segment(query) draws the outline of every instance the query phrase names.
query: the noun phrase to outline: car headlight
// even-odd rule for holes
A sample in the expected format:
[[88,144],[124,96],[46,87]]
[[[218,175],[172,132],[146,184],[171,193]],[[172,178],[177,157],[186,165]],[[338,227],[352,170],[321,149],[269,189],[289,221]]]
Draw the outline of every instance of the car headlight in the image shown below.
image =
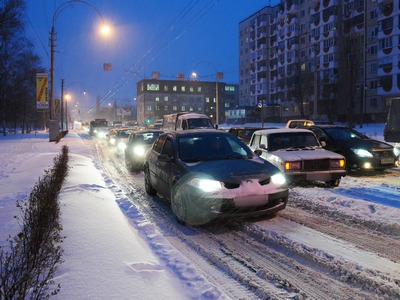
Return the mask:
[[190,180],[189,179],[188,184],[201,190],[204,192],[213,192],[217,191],[222,188],[221,182],[214,180],[210,179],[194,178]]
[[110,142],[111,145],[115,145],[116,141],[116,139],[115,138],[111,138],[109,142]]
[[126,144],[123,142],[119,142],[118,145],[118,149],[122,151],[124,151],[126,148]]
[[330,167],[333,168],[344,168],[345,166],[345,160],[343,159],[332,159],[330,162]]
[[365,158],[368,157],[373,157],[373,156],[368,150],[362,149],[352,148],[352,150],[357,156]]
[[145,147],[141,146],[134,146],[133,149],[133,153],[138,156],[144,156],[146,152],[146,151]]
[[399,148],[396,144],[396,147],[393,148],[394,155],[396,156],[400,156],[400,145]]
[[277,174],[276,174],[272,176],[271,177],[271,183],[275,184],[276,185],[280,185],[278,186],[286,184],[286,179],[284,175],[280,173],[279,173]]
[[299,161],[295,161],[297,162],[285,162],[285,169],[286,171],[295,170],[301,170],[301,162]]

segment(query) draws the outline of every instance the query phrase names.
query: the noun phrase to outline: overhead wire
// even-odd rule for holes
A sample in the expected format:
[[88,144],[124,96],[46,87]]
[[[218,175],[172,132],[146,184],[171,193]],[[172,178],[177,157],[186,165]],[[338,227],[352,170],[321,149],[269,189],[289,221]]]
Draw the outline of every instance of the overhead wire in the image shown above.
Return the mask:
[[138,74],[144,67],[144,66],[138,70],[134,70],[142,60],[144,61],[146,57],[156,46],[157,42],[161,40],[169,30],[170,30],[174,27],[176,22],[185,17],[196,5],[200,0],[192,0],[174,19],[160,34],[156,40],[156,43],[149,48],[139,59],[136,63],[132,64],[130,67],[114,85],[106,94],[103,98],[103,104],[110,98],[114,96],[119,90],[119,88],[123,87],[128,81],[126,78],[131,74]]
[[[136,63],[132,64],[129,69],[126,70],[122,76],[106,94],[101,101],[100,105],[106,103],[119,92],[120,88],[126,85],[130,80],[130,75],[138,75],[145,67],[145,65],[153,61],[160,56],[163,51],[182,36],[187,30],[197,22],[215,6],[220,0],[211,0],[191,17],[183,26],[179,27],[179,22],[193,10],[200,1],[201,0],[192,0],[174,19],[160,34],[154,45],[149,48]],[[175,29],[178,29],[174,32],[170,38],[167,34]],[[152,54],[149,60],[145,59]],[[155,47],[159,46],[159,49]]]

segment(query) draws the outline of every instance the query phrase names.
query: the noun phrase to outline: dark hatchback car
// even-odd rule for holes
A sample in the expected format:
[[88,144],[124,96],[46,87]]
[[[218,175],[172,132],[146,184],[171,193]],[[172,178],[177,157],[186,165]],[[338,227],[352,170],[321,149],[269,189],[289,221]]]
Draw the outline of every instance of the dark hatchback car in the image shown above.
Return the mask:
[[325,144],[324,148],[328,150],[342,154],[346,159],[346,166],[349,171],[361,171],[361,172],[377,170],[382,170],[395,167],[398,162],[398,157],[395,155],[393,146],[384,142],[378,140],[372,139],[357,131],[348,127],[332,125],[315,125],[313,126],[303,127],[314,132],[319,140]]
[[144,159],[146,152],[150,149],[154,142],[157,137],[163,133],[163,131],[155,129],[153,130],[138,130],[131,132],[128,138],[124,152],[125,154],[125,162],[126,166],[130,171],[134,172],[138,172],[143,170]]
[[202,225],[210,222],[219,217],[250,217],[273,215],[285,208],[288,198],[288,190],[285,177],[276,167],[254,154],[251,149],[236,137],[226,132],[214,130],[188,130],[166,133],[158,137],[151,149],[147,152],[144,167],[146,193],[153,195],[158,194],[170,202],[172,210],[179,222],[194,225]]

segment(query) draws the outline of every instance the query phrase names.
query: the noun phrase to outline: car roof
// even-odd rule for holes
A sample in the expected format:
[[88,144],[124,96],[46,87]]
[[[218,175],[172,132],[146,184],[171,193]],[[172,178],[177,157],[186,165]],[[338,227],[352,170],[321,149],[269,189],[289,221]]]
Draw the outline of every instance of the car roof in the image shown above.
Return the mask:
[[230,128],[231,129],[258,129],[256,128],[262,129],[266,129],[266,127],[256,126],[235,126]]
[[[310,131],[310,130],[303,128],[305,129],[299,128],[292,128],[294,129],[286,128],[276,128],[272,129],[265,129],[258,131],[257,132],[257,133],[265,135],[268,134],[285,133],[292,133],[301,132],[305,132],[309,133]],[[307,126],[307,128],[309,127],[311,126]]]
[[327,128],[337,128],[352,129],[352,128],[345,126],[341,125],[327,124],[314,124],[316,125],[306,126],[301,126],[298,128],[322,128],[320,129]]
[[148,133],[164,133],[164,131],[159,129],[138,129],[132,132],[132,134]]
[[211,129],[195,129],[183,130],[173,131],[165,133],[166,134],[173,135],[177,137],[183,136],[187,136],[195,134],[202,135],[210,134],[227,135],[231,136],[233,135],[229,133],[221,130],[213,129],[209,128]]

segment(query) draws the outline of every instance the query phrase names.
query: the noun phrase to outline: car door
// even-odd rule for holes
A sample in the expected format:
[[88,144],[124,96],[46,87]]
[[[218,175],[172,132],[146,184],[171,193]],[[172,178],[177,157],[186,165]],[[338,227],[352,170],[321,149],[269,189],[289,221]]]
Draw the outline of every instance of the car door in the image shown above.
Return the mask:
[[146,158],[147,160],[146,164],[147,164],[149,169],[150,181],[154,188],[157,190],[159,189],[159,180],[160,182],[158,171],[158,158],[162,150],[166,137],[167,136],[159,136],[156,140]]
[[173,168],[175,156],[174,154],[175,152],[173,140],[169,135],[165,141],[162,149],[160,155],[163,158],[158,160],[157,165],[156,175],[158,179],[158,190],[161,195],[167,198],[170,196],[171,180],[173,177]]

